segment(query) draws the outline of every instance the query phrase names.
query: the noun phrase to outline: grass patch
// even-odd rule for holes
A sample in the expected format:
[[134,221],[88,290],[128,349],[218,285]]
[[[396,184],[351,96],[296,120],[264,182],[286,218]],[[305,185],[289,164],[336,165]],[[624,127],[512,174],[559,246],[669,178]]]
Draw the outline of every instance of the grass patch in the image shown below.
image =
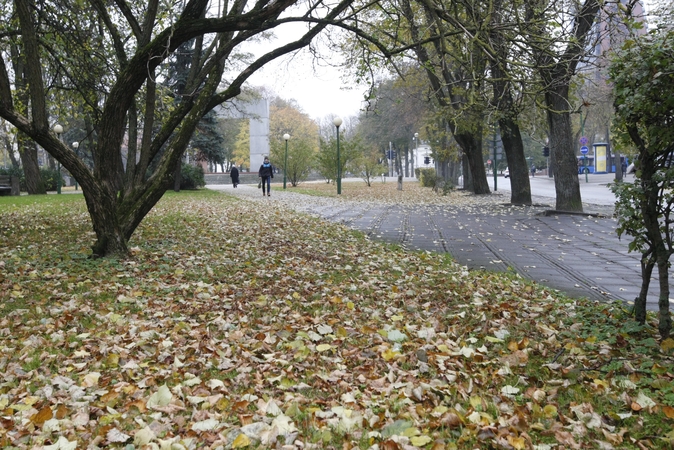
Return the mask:
[[[99,444],[114,448],[132,443],[147,423],[162,423],[162,438],[189,448],[231,447],[242,426],[256,424],[249,448],[267,448],[300,441],[307,447],[393,448],[393,444],[421,448],[569,448],[573,447],[664,448],[672,441],[674,394],[671,370],[673,341],[658,342],[656,325],[635,326],[623,306],[569,298],[510,274],[468,271],[445,255],[406,251],[399,246],[377,244],[341,226],[279,209],[276,204],[256,204],[252,215],[248,204],[214,192],[204,190],[166,194],[130,241],[133,256],[126,260],[86,259],[94,238],[81,196],[45,196],[19,204],[0,203],[3,232],[0,242],[0,343],[2,347],[0,405],[11,428],[2,430],[0,441],[7,448],[42,446],[58,439],[42,425],[56,419],[62,437],[83,447],[100,434]],[[116,443],[114,429],[129,437]],[[451,194],[460,203],[467,200],[459,194]]]

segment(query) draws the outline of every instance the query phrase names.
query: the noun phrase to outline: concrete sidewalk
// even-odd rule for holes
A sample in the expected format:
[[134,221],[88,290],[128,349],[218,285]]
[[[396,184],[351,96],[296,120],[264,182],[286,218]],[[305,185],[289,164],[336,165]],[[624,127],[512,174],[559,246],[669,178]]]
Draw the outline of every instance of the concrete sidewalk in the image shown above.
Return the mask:
[[[602,216],[561,214],[548,216],[541,214],[554,208],[554,198],[535,195],[536,207],[516,207],[509,204],[509,192],[499,192],[503,201],[466,207],[430,205],[406,206],[345,201],[341,199],[307,196],[296,193],[273,191],[271,199],[261,198],[256,186],[240,185],[237,189],[221,185],[209,185],[208,188],[219,190],[255,201],[273,201],[289,208],[307,213],[360,230],[373,239],[399,244],[407,248],[449,253],[458,262],[470,268],[498,271],[514,271],[527,278],[574,296],[603,300],[622,300],[631,302],[638,294],[641,283],[641,274],[638,254],[628,252],[629,237],[619,240],[615,231],[618,222],[610,216],[612,204],[587,204],[584,211],[607,214]],[[652,280],[647,309],[657,310],[657,280]],[[607,189],[604,180],[596,177],[594,185],[597,189]],[[540,176],[540,181],[532,183],[532,191],[536,192],[533,183],[555,183]]]

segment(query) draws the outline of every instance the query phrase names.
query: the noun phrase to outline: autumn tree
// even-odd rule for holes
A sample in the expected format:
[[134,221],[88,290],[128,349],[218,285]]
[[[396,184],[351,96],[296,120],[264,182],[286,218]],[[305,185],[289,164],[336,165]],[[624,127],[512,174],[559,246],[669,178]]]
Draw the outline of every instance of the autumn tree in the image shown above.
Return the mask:
[[248,167],[251,171],[258,169],[251,167],[250,154],[250,124],[249,120],[242,119],[239,123],[239,127],[234,142],[234,148],[232,156],[234,162],[240,166]]
[[[281,170],[285,170],[287,179],[294,188],[301,182],[307,179],[313,167],[318,148],[319,136],[317,124],[304,113],[295,102],[282,99],[277,97],[270,103],[270,123],[269,140],[272,163]],[[286,153],[286,142],[284,138],[285,133],[291,136],[287,143],[287,156]]]
[[367,147],[361,138],[357,138],[357,144],[360,148],[358,151],[359,155],[352,161],[350,163],[347,168],[357,176],[361,177],[369,188],[373,180],[387,173],[388,171],[385,161],[376,147]]
[[600,0],[586,0],[579,4],[551,2],[547,0],[538,0],[525,3],[525,15],[521,31],[533,58],[535,69],[542,82],[541,90],[546,112],[550,139],[550,156],[555,173],[556,209],[567,211],[583,211],[579,184],[571,117],[574,108],[570,100],[570,89],[579,65],[590,53],[589,41],[593,24],[601,7]]
[[340,126],[339,162],[337,158],[337,141],[336,134],[327,138],[321,137],[319,141],[319,150],[316,156],[316,170],[329,182],[334,182],[337,178],[339,164],[339,171],[343,178],[347,170],[345,169],[361,156],[363,148],[360,144],[358,139],[346,132],[343,133]]
[[[152,0],[144,2],[122,0],[110,3],[97,0],[50,2],[1,0],[0,5],[0,115],[18,129],[31,145],[39,144],[72,174],[81,186],[96,236],[93,255],[128,255],[127,243],[142,220],[164,194],[200,119],[216,106],[239,95],[249,77],[268,62],[307,46],[316,35],[338,19],[352,1],[345,0],[320,8],[290,0],[250,2],[246,0],[235,1],[216,11],[210,9],[208,0],[189,0],[179,5]],[[51,129],[59,121],[67,127],[66,116],[59,115],[51,92],[67,91],[82,104],[96,134],[93,171]],[[301,38],[274,46],[261,56],[244,61],[239,46],[281,25],[301,21],[307,26]],[[180,47],[189,42],[194,42],[183,89],[167,91],[160,81],[167,78],[169,64]],[[12,69],[12,61],[21,61],[23,68],[19,71]],[[17,58],[11,59],[12,50],[18,52]]]
[[375,85],[370,101],[371,105],[368,111],[361,113],[356,131],[367,146],[381,149],[381,158],[389,147],[389,142],[397,152],[401,153],[401,161],[403,165],[403,170],[406,176],[411,176],[414,168],[411,159],[413,149],[412,144],[415,133],[422,131],[429,115],[431,105],[428,100],[426,82],[418,68],[410,65],[404,68],[403,76],[394,76],[378,81]]

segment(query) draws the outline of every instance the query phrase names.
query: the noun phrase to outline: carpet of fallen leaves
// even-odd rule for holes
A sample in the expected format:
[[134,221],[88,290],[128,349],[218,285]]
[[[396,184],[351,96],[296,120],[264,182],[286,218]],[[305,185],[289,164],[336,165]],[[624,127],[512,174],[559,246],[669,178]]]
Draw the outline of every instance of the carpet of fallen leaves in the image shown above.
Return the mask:
[[367,240],[347,228],[288,211],[273,202],[246,202],[210,191],[165,195],[131,238],[132,257],[126,260],[88,259],[94,238],[82,198],[74,195],[48,196],[32,200],[0,200],[0,447],[57,450],[83,448],[165,449],[295,448],[448,449],[669,449],[674,439],[673,340],[658,341],[655,327],[634,325],[625,307],[571,299],[510,274],[470,271],[441,255],[403,250]]

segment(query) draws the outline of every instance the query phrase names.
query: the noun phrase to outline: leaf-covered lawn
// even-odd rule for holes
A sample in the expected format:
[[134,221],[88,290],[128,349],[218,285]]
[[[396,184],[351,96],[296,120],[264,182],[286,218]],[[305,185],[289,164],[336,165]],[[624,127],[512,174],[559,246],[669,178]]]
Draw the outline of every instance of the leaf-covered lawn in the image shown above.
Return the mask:
[[440,254],[412,252],[368,241],[354,231],[281,209],[274,202],[250,203],[207,191],[166,195],[132,238],[133,257],[125,261],[88,259],[93,238],[82,198],[70,195],[0,200],[0,373],[0,447],[9,448],[73,449],[78,448],[172,449],[285,448],[472,449],[671,448],[674,437],[673,340],[658,342],[655,327],[639,329],[622,307],[570,299],[515,276],[466,270]]

